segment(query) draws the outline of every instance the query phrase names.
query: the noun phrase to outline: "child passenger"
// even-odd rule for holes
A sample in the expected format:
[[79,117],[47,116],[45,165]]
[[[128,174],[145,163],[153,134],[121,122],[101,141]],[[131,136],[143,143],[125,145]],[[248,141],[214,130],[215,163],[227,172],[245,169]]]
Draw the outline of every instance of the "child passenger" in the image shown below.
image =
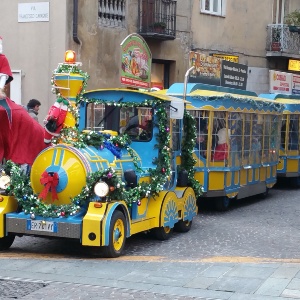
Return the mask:
[[218,138],[218,144],[212,156],[212,160],[224,160],[228,158],[228,145],[226,141],[226,130],[228,133],[229,138],[230,136],[230,131],[225,128],[223,128],[219,130],[217,134]]

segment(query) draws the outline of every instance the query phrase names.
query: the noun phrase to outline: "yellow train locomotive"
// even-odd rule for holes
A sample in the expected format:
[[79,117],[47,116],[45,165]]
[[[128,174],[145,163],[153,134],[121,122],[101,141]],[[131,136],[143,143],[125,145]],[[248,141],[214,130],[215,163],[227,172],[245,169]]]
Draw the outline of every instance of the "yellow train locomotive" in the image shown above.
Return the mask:
[[[107,257],[116,257],[122,254],[126,238],[138,232],[150,232],[157,238],[163,240],[168,238],[174,229],[184,233],[190,230],[193,218],[197,213],[196,198],[200,192],[200,186],[193,186],[189,181],[189,173],[193,172],[191,167],[180,164],[181,142],[183,131],[183,101],[169,96],[155,96],[150,93],[123,89],[97,90],[83,93],[87,77],[73,61],[59,65],[53,77],[53,82],[57,95],[57,100],[51,111],[45,141],[52,143],[37,156],[31,168],[30,177],[18,166],[11,162],[6,163],[0,179],[0,250],[8,249],[13,243],[15,236],[28,235],[46,237],[68,238],[78,240],[84,246],[95,247]],[[58,130],[58,120],[63,115],[65,124]]]

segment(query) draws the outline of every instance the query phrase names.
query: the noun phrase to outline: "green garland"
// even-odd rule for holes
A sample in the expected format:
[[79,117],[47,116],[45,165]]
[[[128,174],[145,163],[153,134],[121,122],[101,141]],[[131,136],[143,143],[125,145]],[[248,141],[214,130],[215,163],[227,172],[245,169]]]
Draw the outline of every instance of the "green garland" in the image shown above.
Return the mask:
[[[34,194],[30,184],[29,178],[18,166],[11,162],[7,162],[5,170],[7,174],[11,176],[11,184],[7,191],[10,194],[14,195],[25,214],[31,214],[32,219],[39,215],[45,217],[65,217],[76,214],[89,200],[94,198],[94,185],[101,180],[106,182],[110,186],[110,191],[105,199],[106,201],[117,200],[124,200],[130,207],[135,201],[139,205],[141,199],[151,196],[155,196],[161,191],[171,175],[170,156],[170,128],[165,124],[169,124],[165,104],[162,100],[146,100],[141,103],[130,102],[122,103],[108,102],[97,99],[87,99],[82,96],[84,92],[89,76],[83,72],[75,65],[62,64],[55,70],[51,80],[52,85],[54,86],[54,76],[58,73],[77,73],[84,77],[82,89],[76,98],[76,106],[69,105],[69,110],[72,114],[77,124],[79,115],[78,110],[78,103],[85,102],[118,106],[123,107],[130,107],[143,106],[156,108],[157,124],[159,130],[156,136],[157,143],[155,147],[159,149],[158,156],[153,162],[157,168],[148,170],[150,179],[150,183],[146,182],[141,182],[134,188],[127,188],[124,182],[117,176],[115,171],[111,168],[93,173],[88,175],[86,181],[86,185],[79,194],[72,199],[70,204],[66,205],[45,204]],[[130,138],[126,135],[114,136],[107,136],[93,131],[81,132],[76,128],[67,127],[62,129],[59,136],[53,140],[53,144],[66,143],[78,148],[82,148],[88,146],[103,147],[107,141],[120,149],[125,148],[133,159],[133,164],[138,172],[144,171],[139,167],[136,156],[133,151],[129,146],[131,142]],[[189,180],[198,195],[199,189],[197,185],[197,181],[193,180],[193,165],[187,158],[182,161],[182,167],[188,171],[189,175]],[[186,136],[186,142],[183,142],[183,155],[190,152],[191,143],[189,141],[189,132]],[[54,90],[57,95],[58,99],[64,100],[56,87]]]
[[[76,214],[81,208],[88,201],[94,197],[93,189],[96,182],[100,180],[104,181],[110,186],[110,191],[105,199],[106,201],[115,200],[125,200],[129,206],[136,201],[139,206],[141,199],[150,196],[155,196],[160,192],[171,174],[170,161],[170,151],[169,146],[170,138],[169,127],[165,127],[168,122],[168,118],[165,107],[163,102],[157,102],[156,112],[158,123],[159,132],[156,137],[158,142],[156,148],[160,149],[158,157],[153,162],[158,166],[154,169],[149,169],[149,173],[151,179],[150,183],[144,182],[140,183],[137,187],[126,189],[125,184],[117,176],[114,170],[111,168],[93,173],[88,175],[86,185],[82,190],[80,194],[71,199],[71,204],[65,205],[46,204],[41,201],[36,194],[33,193],[28,176],[24,174],[20,167],[11,162],[7,162],[5,168],[5,172],[11,176],[11,184],[7,192],[14,195],[25,214],[31,214],[32,219],[38,215],[45,217],[65,217]],[[125,146],[127,142],[127,137],[113,137],[110,141]]]
[[203,188],[199,182],[194,177],[195,171],[194,166],[196,161],[193,157],[194,148],[196,143],[196,121],[188,111],[184,111],[184,118],[183,122],[184,128],[184,132],[185,134],[182,142],[181,165],[181,169],[188,171],[188,185],[194,189],[195,194],[197,198],[203,194]]

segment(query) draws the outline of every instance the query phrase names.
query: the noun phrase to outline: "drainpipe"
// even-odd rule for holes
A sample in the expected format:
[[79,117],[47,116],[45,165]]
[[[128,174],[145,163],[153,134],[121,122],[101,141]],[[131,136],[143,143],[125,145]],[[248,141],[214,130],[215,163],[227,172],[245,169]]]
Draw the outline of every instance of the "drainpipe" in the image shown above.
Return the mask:
[[188,69],[185,75],[184,84],[183,100],[186,100],[186,97],[187,83],[189,75],[189,73],[195,68],[193,65],[192,67]]
[[78,37],[78,0],[73,0],[73,38],[74,42],[80,45],[81,45],[81,42],[79,38]]

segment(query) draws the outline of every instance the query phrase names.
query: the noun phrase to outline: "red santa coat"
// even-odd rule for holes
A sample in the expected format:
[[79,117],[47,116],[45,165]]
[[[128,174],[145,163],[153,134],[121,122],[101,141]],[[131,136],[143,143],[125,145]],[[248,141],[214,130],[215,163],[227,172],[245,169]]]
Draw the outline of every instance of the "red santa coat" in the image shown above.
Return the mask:
[[37,156],[46,146],[44,142],[44,131],[42,126],[28,114],[25,109],[8,98],[0,100],[0,119],[1,123],[0,138],[0,161],[3,159],[10,160],[18,164],[27,164],[31,165]]
[[12,82],[13,78],[10,66],[8,61],[5,55],[4,54],[0,54],[0,73],[2,73],[8,75],[8,79],[6,80],[6,84],[8,84],[11,80]]

